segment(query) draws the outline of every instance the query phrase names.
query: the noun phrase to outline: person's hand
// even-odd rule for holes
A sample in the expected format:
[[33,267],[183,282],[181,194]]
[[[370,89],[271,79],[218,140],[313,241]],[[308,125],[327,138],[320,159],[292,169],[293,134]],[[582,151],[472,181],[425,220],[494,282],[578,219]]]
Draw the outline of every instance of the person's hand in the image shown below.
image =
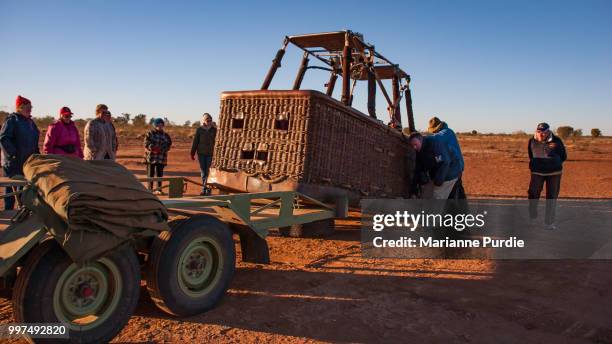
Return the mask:
[[195,155],[193,154],[189,155],[191,156],[191,160],[195,160]]

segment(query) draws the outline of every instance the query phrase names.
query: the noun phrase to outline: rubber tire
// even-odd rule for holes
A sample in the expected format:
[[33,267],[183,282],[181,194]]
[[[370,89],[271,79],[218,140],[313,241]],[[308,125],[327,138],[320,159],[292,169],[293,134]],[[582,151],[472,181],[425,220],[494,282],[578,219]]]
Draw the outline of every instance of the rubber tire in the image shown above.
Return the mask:
[[[147,288],[154,303],[162,310],[172,315],[182,317],[202,313],[213,308],[224,296],[234,275],[236,255],[232,232],[226,224],[214,217],[207,215],[198,215],[170,222],[171,231],[162,232],[154,241],[151,247],[150,258],[147,267]],[[195,297],[188,295],[180,288],[178,280],[180,254],[193,240],[202,236],[210,237],[219,244],[224,266],[218,267],[222,270],[216,283],[209,292],[199,297]]]
[[334,219],[326,219],[309,223],[294,225],[287,227],[283,227],[279,228],[279,232],[281,236],[285,237],[304,238],[317,238],[326,237],[332,235],[335,231],[335,226]]
[[[62,274],[73,262],[56,241],[52,239],[45,241],[36,247],[29,255],[23,268],[18,275],[13,291],[13,309],[15,322],[22,323],[60,323],[53,310],[53,296],[57,282]],[[69,339],[65,342],[84,343],[101,343],[110,341],[120,332],[127,323],[134,311],[138,302],[140,290],[140,269],[135,251],[128,245],[108,253],[105,257],[113,261],[121,273],[122,281],[122,293],[116,309],[106,320],[96,327],[85,331],[79,331],[69,330]],[[59,339],[36,339],[37,343],[53,342],[57,343]]]

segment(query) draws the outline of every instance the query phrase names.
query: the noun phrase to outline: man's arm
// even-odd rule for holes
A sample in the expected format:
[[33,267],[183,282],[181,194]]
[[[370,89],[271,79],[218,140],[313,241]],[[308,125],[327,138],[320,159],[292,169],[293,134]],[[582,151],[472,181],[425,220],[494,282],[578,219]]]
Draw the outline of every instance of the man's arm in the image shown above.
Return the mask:
[[528,153],[529,161],[531,162],[533,159],[533,153],[531,147],[531,145],[532,139],[529,139],[528,142]]
[[560,157],[562,162],[566,161],[567,159],[567,153],[564,145],[562,140],[558,138],[559,152]]
[[34,121],[34,126],[36,134],[35,135],[35,148],[36,146],[35,152],[36,154],[40,154],[40,150],[39,143],[40,132]]
[[150,131],[146,133],[144,139],[144,146],[146,151],[150,151],[151,149],[152,144],[151,139],[151,133]]
[[96,136],[96,129],[91,127],[94,126],[92,121],[91,121],[86,124],[86,125],[84,129],[84,140],[86,145],[91,152],[91,153],[95,155],[95,154],[99,149],[99,147],[97,147]]
[[0,144],[1,148],[9,158],[13,157],[17,154],[16,148],[13,143],[14,138],[15,126],[15,121],[9,118],[2,126],[0,130]]
[[197,149],[197,148],[199,144],[200,136],[199,132],[200,130],[201,129],[197,128],[192,142],[191,152],[190,153],[192,157],[195,156]]

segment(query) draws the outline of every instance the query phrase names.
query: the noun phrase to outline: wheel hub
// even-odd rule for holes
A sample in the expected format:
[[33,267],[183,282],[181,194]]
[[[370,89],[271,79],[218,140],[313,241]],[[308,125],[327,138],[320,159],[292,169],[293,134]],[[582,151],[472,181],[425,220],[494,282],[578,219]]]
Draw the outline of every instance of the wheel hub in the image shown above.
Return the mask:
[[66,323],[71,327],[79,328],[95,326],[106,319],[116,307],[121,293],[121,277],[117,267],[112,261],[103,258],[96,262],[80,267],[75,264],[70,265],[63,273],[55,287],[53,304],[55,313],[60,321]]
[[184,292],[190,295],[195,296],[203,294],[207,292],[208,288],[216,277],[219,271],[220,261],[220,256],[218,246],[207,237],[202,237],[192,241],[182,252],[179,262],[179,285]]
[[88,298],[94,295],[94,289],[93,289],[87,285],[82,285],[80,289],[80,295],[85,298]]

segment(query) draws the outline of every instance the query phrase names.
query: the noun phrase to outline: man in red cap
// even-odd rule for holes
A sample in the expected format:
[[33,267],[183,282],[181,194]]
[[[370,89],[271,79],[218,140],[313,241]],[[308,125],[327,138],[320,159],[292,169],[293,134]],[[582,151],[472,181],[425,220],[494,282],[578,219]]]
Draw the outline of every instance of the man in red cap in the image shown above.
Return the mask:
[[60,110],[60,116],[58,120],[48,126],[43,146],[43,152],[46,154],[56,154],[67,155],[77,157],[83,159],[83,154],[79,132],[71,118],[73,114],[69,107],[62,107]]
[[[39,137],[39,130],[31,117],[32,105],[29,99],[17,95],[16,104],[16,111],[8,116],[0,130],[0,142],[2,166],[4,175],[8,177],[23,175],[23,166],[26,160],[33,154],[39,154],[39,149],[38,145]],[[5,206],[5,210],[10,210],[14,208],[15,198],[13,197],[4,198]],[[12,187],[7,187],[5,192],[10,193],[14,191]]]

